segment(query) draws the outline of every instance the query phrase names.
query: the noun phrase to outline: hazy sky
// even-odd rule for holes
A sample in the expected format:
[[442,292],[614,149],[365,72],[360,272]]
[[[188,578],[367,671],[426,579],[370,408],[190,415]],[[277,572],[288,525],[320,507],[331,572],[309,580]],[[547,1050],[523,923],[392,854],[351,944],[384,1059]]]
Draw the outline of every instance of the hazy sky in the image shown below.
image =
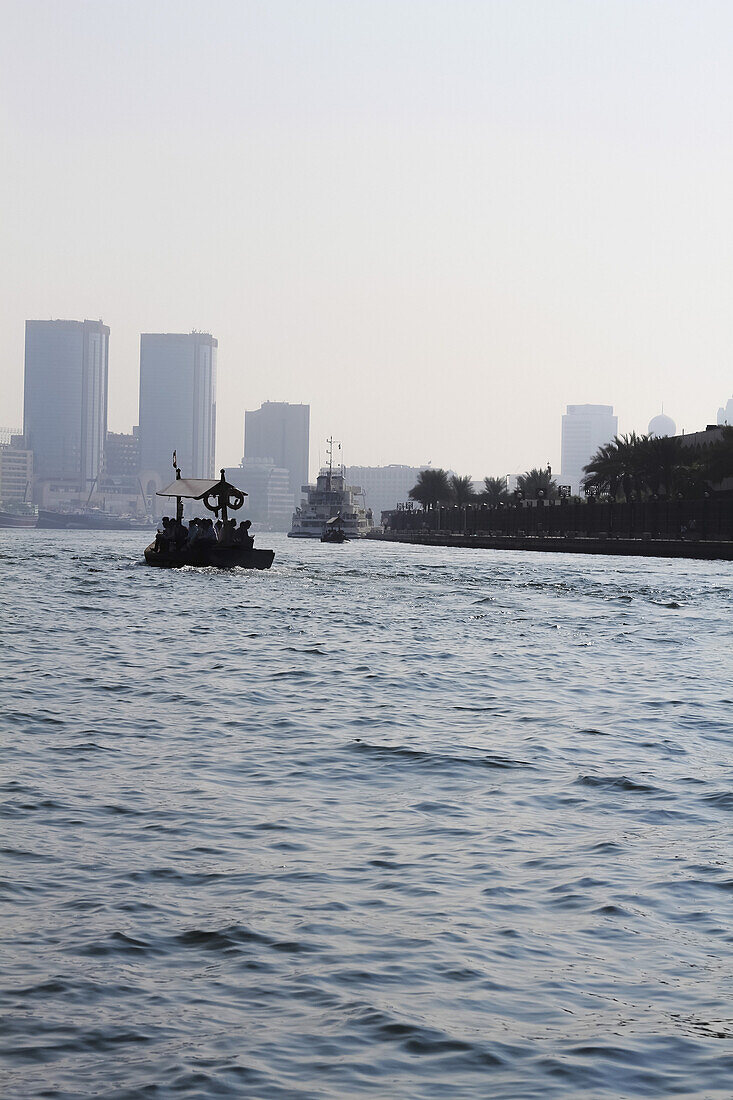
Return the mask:
[[110,327],[110,429],[129,430],[137,418],[139,332],[207,330],[219,338],[218,461],[239,462],[244,411],[267,399],[311,402],[313,465],[326,434],[342,438],[347,463],[431,461],[477,477],[559,461],[560,419],[566,403],[613,403],[623,430],[642,430],[661,404],[687,432],[706,425],[733,390],[733,3],[710,0],[205,0],[0,0],[0,424],[21,424],[24,320],[32,317],[102,318]]

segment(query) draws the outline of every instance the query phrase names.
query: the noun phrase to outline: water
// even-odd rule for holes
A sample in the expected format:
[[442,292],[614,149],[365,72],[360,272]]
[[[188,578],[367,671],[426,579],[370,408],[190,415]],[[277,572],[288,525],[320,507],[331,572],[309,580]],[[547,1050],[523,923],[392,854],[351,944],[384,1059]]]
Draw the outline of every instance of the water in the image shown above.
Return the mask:
[[730,1097],[733,1078],[733,872],[731,868],[733,689],[733,573],[729,564],[542,555],[369,544],[330,547],[259,535],[278,552],[270,573],[165,572],[140,565],[141,535],[14,531],[0,533],[4,646],[2,923],[5,947],[1,1002],[4,1097],[367,1097]]

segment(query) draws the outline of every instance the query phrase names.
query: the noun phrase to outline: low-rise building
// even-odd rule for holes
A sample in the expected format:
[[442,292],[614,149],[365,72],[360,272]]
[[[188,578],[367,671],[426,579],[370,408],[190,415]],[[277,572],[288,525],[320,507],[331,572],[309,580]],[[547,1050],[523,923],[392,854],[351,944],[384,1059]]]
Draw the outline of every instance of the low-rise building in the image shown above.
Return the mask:
[[248,494],[241,512],[236,514],[275,531],[289,531],[295,504],[295,495],[291,489],[289,471],[283,467],[278,467],[269,459],[245,459],[239,467],[227,468],[225,472],[226,479]]
[[409,492],[415,485],[421,471],[428,468],[424,465],[419,467],[392,464],[385,466],[370,467],[358,466],[350,466],[346,468],[346,480],[348,484],[358,486],[363,490],[366,508],[371,509],[377,523],[382,512],[395,509],[399,503],[406,503],[409,498]]
[[0,443],[0,502],[7,503],[30,500],[32,496],[33,468],[33,452],[25,448],[22,435],[8,433],[8,443]]

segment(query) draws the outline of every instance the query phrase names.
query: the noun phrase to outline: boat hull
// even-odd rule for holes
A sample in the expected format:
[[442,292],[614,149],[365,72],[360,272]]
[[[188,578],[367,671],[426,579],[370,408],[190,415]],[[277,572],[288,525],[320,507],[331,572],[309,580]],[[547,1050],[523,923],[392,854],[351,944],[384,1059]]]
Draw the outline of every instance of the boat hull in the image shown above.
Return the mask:
[[161,551],[156,551],[155,544],[151,543],[144,551],[145,560],[148,565],[164,568],[180,568],[185,566],[223,568],[269,569],[274,561],[274,551],[269,549],[247,549],[236,546],[221,546],[213,544]]
[[132,520],[107,514],[91,513],[66,513],[40,510],[37,525],[41,529],[130,531],[139,530],[149,530],[152,525],[148,522]]

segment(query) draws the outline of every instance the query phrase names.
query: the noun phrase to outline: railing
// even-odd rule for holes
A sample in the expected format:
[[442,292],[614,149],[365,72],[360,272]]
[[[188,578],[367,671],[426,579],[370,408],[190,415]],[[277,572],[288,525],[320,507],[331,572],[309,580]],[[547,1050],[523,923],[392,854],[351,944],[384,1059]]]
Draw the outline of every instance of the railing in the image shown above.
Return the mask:
[[619,503],[598,501],[578,502],[563,500],[502,505],[494,507],[480,504],[420,510],[397,510],[389,514],[386,529],[398,532],[437,532],[472,535],[623,538],[733,540],[733,496],[712,496],[701,500],[662,499]]

